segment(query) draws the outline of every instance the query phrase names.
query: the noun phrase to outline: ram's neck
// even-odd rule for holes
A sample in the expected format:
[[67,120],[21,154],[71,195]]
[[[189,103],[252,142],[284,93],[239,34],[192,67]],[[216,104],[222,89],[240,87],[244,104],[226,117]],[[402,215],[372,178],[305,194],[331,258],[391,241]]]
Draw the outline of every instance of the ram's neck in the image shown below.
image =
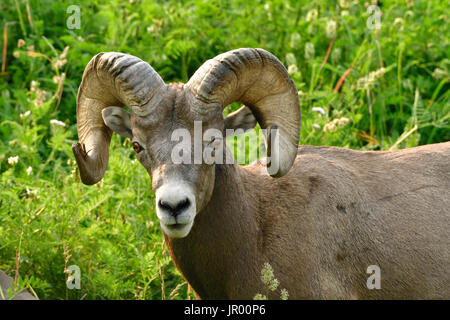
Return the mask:
[[165,236],[167,246],[175,264],[201,298],[222,298],[241,297],[240,290],[255,286],[255,294],[259,283],[258,277],[260,270],[253,270],[258,263],[249,264],[244,262],[252,261],[256,262],[260,260],[258,238],[259,229],[257,213],[258,195],[258,177],[237,165],[216,165],[216,175],[214,191],[208,205],[196,216],[193,228],[187,237],[182,239],[171,239]]

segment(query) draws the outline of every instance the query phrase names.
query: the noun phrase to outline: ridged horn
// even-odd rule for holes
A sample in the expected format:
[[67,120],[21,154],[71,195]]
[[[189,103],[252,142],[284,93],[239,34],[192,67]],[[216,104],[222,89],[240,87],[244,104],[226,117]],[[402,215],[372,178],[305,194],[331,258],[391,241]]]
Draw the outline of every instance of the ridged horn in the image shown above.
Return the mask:
[[301,113],[297,89],[294,83],[290,78],[284,65],[272,54],[263,49],[242,48],[221,54],[212,59],[207,61],[198,69],[185,86],[185,90],[190,90],[192,97],[191,105],[198,113],[206,114],[211,112],[218,107],[224,108],[232,102],[239,102],[249,107],[255,116],[261,127],[270,131],[266,136],[266,146],[270,162],[268,169],[269,174],[274,177],[281,177],[288,172],[296,158],[300,133]]
[[77,97],[77,125],[79,142],[73,145],[72,149],[78,165],[82,182],[88,185],[94,184],[101,180],[106,170],[109,156],[109,148],[112,132],[104,123],[101,112],[105,108],[109,106],[128,106],[133,113],[142,116],[151,112],[152,107],[163,96],[159,93],[165,86],[164,82],[149,64],[136,57],[126,54],[114,52],[98,53],[91,59],[84,71]]

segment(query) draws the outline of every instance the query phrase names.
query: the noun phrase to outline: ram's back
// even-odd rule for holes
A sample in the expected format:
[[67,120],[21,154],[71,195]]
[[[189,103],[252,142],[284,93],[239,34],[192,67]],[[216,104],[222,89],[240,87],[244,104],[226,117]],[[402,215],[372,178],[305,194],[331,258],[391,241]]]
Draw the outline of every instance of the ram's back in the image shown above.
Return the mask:
[[[266,225],[270,226],[266,232],[267,254],[275,261],[279,260],[289,276],[285,281],[308,281],[308,289],[297,294],[301,296],[311,291],[314,298],[450,298],[450,275],[448,268],[450,256],[450,142],[402,150],[385,152],[364,152],[332,147],[300,146],[296,162],[287,176],[275,180],[268,177],[262,190],[261,212]],[[369,275],[365,272],[370,265],[378,265],[381,270],[381,290],[369,290],[365,284]],[[291,264],[291,270],[285,267]]]
[[[398,199],[402,204],[405,198],[414,197],[410,200],[424,200],[424,205],[429,204],[431,208],[435,206],[433,200],[440,200],[445,198],[443,193],[435,193],[431,190],[449,192],[450,182],[450,142],[445,143],[428,145],[408,149],[382,152],[378,151],[365,152],[333,147],[314,147],[308,146],[300,147],[293,173],[309,169],[326,179],[335,180],[341,179],[354,184],[362,191],[367,191],[372,201],[396,203]],[[428,195],[422,199],[414,198],[421,194]]]

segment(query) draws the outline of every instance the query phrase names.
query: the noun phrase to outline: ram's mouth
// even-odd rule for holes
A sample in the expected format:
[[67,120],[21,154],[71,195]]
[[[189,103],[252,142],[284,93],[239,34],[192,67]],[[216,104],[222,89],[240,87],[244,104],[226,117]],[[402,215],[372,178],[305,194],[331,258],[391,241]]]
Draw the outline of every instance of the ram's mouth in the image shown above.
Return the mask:
[[187,225],[188,224],[178,223],[174,223],[176,224],[166,225],[166,226],[169,230],[178,231],[179,231],[186,227]]
[[191,230],[191,229],[193,225],[193,221],[186,223],[179,223],[165,224],[162,222],[160,223],[163,231],[168,237],[173,238],[183,238],[187,236]]

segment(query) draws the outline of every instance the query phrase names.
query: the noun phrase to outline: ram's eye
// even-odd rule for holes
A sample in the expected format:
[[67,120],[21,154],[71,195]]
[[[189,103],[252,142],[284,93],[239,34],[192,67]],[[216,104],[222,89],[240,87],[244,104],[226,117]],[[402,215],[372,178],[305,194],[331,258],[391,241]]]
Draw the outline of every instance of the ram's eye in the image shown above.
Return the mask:
[[138,153],[142,151],[143,149],[141,145],[137,142],[132,142],[133,148],[136,153]]

